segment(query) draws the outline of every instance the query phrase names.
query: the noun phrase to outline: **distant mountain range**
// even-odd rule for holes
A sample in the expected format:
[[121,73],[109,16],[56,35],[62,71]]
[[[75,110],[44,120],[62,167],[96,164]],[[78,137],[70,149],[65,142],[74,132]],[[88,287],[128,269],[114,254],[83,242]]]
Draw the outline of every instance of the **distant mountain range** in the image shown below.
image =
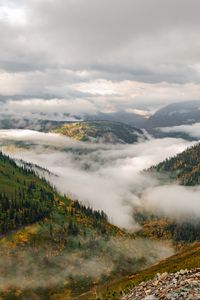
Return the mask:
[[151,131],[153,129],[160,127],[167,127],[176,126],[195,123],[200,122],[200,101],[196,100],[194,101],[189,101],[174,103],[168,105],[160,109],[149,117],[148,118],[137,114],[123,111],[120,111],[112,113],[99,113],[95,115],[87,115],[82,118],[85,120],[98,120],[103,121],[101,120],[121,122],[127,124],[132,125],[139,128],[144,128]]
[[[96,135],[103,141],[118,142],[118,141],[131,143],[137,140],[137,135],[143,136],[143,134],[141,130],[144,129],[149,133],[156,138],[170,137],[183,138],[189,140],[195,140],[195,137],[191,137],[188,133],[176,130],[176,132],[165,130],[165,127],[170,127],[184,125],[189,125],[200,122],[200,101],[187,101],[185,102],[173,103],[160,109],[148,118],[138,114],[124,111],[118,111],[110,113],[104,113],[100,112],[92,115],[81,115],[79,116],[66,113],[54,113],[50,115],[45,113],[35,114],[33,113],[26,116],[22,116],[13,114],[0,114],[0,129],[28,129],[48,132],[56,128],[61,127],[76,122],[85,121],[81,124],[96,124],[96,130],[95,128]],[[91,138],[95,138],[94,133],[94,128],[93,128],[90,135],[88,131],[84,136],[83,139]],[[77,127],[75,136],[78,134]],[[65,129],[65,134],[68,135],[67,131]],[[103,137],[100,133],[104,132]],[[118,126],[117,127],[117,123],[122,125]],[[80,126],[85,128],[86,131],[86,126]],[[116,134],[118,130],[120,134]],[[135,130],[131,129],[132,126]],[[107,121],[107,127],[105,125]],[[108,122],[111,124],[108,126]]]
[[168,127],[181,125],[188,124],[192,124],[198,122],[200,122],[200,101],[189,101],[185,102],[173,103],[159,110],[148,119],[145,123],[145,128],[152,129],[152,128],[163,127]]
[[104,113],[100,112],[94,115],[84,115],[83,118],[86,121],[110,121],[119,122],[130,125],[140,128],[142,128],[144,123],[145,123],[146,119],[145,117],[138,114],[124,111],[115,111],[117,112],[108,113]]
[[164,107],[159,110],[144,122],[143,126],[150,134],[156,138],[172,137],[177,138],[182,138],[188,140],[198,140],[198,137],[192,136],[182,128],[174,130],[170,130],[170,127],[185,125],[191,125],[195,123],[200,123],[200,101],[188,101],[186,102],[174,103]]

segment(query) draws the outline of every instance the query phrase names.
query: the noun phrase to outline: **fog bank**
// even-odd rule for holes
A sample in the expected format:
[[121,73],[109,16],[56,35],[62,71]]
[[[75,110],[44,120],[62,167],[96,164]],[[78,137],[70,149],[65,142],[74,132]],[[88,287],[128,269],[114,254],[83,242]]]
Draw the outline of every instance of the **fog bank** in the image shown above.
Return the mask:
[[[150,204],[163,213],[168,215],[177,211],[182,215],[188,212],[192,214],[196,212],[195,210],[189,210],[191,201],[190,192],[195,198],[199,195],[199,191],[193,191],[186,188],[181,190],[176,186],[168,186],[160,187],[160,183],[157,179],[143,173],[141,171],[164,160],[166,158],[181,152],[194,143],[179,139],[170,138],[160,139],[154,139],[132,145],[116,145],[92,144],[75,141],[65,137],[49,133],[48,134],[27,130],[0,130],[0,140],[3,151],[15,158],[18,158],[41,166],[48,169],[58,176],[48,178],[57,188],[60,192],[68,194],[82,202],[96,209],[104,210],[107,214],[111,222],[120,227],[137,230],[138,226],[134,221],[132,215],[134,206],[143,205],[144,201]],[[184,194],[184,205],[182,205],[182,194]],[[198,201],[194,200],[196,209],[200,209],[196,205]],[[8,146],[15,144],[14,148]]]

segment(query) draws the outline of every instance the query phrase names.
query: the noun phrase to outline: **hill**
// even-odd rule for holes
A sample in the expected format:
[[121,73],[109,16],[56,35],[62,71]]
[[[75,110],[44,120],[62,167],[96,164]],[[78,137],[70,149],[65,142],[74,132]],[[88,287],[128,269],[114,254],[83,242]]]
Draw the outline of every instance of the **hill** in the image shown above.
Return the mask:
[[91,292],[83,295],[76,299],[83,300],[93,300],[97,299],[102,300],[118,300],[122,298],[122,296],[129,293],[131,289],[143,282],[143,284],[148,281],[154,278],[156,274],[168,272],[169,273],[175,273],[181,270],[199,268],[200,264],[200,243],[195,243],[190,245],[186,246],[178,253],[152,266],[141,271],[118,280],[111,282],[107,284],[103,285],[97,289],[95,293]]
[[171,254],[172,249],[152,241],[143,241],[109,223],[106,215],[101,211],[96,211],[82,205],[77,201],[73,201],[70,197],[61,195],[36,173],[36,167],[19,161],[16,162],[1,153],[0,158],[0,203],[1,207],[0,220],[1,237],[0,242],[0,268],[2,276],[0,283],[0,299],[13,299],[34,299],[52,299],[72,299],[77,297],[81,294],[117,277],[121,277],[152,264],[156,261]]
[[144,123],[145,123],[146,119],[145,117],[138,114],[131,112],[127,112],[122,110],[120,111],[105,113],[99,112],[93,115],[84,115],[83,117],[84,121],[101,121],[118,122],[130,125],[138,128],[142,128]]
[[61,134],[80,141],[85,141],[99,143],[126,143],[131,144],[138,141],[140,139],[144,139],[146,138],[142,130],[136,128],[129,125],[117,122],[103,121],[85,121],[82,122],[69,123],[56,128],[53,132]]
[[[142,208],[139,210],[134,210],[134,216],[135,220],[140,224],[142,229],[137,233],[142,237],[149,237],[159,239],[171,239],[175,243],[188,243],[200,240],[200,219],[191,220],[188,216],[188,219],[177,222],[173,219],[168,219],[158,216],[154,215],[151,211]],[[192,147],[187,149],[183,152],[173,157],[169,158],[155,166],[153,166],[147,171],[154,176],[161,178],[161,183],[171,183],[175,182],[181,185],[188,186],[195,186],[200,184],[200,144],[198,143]]]
[[21,226],[33,223],[47,217],[51,213],[53,206],[54,192],[53,188],[49,185],[45,179],[39,178],[31,168],[17,165],[15,161],[0,153],[0,234],[4,234],[11,230],[15,230]]
[[168,176],[172,179],[177,179],[180,183],[180,184],[188,186],[192,186],[200,184],[200,145],[199,143],[194,146],[185,150],[185,151],[175,156],[165,160],[165,161],[151,168],[150,171],[154,171],[156,172],[163,173]]
[[159,110],[147,120],[145,124],[145,128],[150,129],[161,127],[168,127],[181,125],[188,124],[192,124],[198,122],[200,122],[200,101],[187,101],[185,102],[173,103],[167,106],[166,106]]

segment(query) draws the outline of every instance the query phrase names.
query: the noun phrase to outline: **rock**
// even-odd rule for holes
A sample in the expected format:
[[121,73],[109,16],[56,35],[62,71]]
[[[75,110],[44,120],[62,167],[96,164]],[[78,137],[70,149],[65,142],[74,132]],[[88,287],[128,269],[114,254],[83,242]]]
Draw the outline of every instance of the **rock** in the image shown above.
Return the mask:
[[161,280],[165,279],[168,275],[168,273],[166,272],[162,274],[161,274],[159,278]]
[[174,274],[169,274],[166,272],[162,274],[158,273],[153,280],[151,280],[145,283],[143,282],[134,288],[129,295],[126,295],[121,298],[123,300],[158,300],[156,299],[163,300],[187,300],[195,300],[200,299],[200,267],[199,269],[189,270],[191,271],[185,270],[181,270]]
[[155,296],[151,295],[148,296],[143,299],[146,300],[157,300],[157,298]]

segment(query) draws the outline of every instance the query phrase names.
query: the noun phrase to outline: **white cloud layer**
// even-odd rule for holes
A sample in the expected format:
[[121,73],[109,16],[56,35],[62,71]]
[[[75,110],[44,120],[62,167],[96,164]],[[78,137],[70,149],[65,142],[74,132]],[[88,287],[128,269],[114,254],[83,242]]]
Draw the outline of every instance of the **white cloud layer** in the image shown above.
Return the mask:
[[[53,99],[62,98],[69,102],[77,99],[85,101],[83,110],[91,112],[91,105],[96,110],[139,109],[146,107],[158,107],[172,102],[199,99],[200,74],[199,51],[200,43],[199,39],[200,29],[200,24],[198,12],[200,8],[199,2],[195,0],[170,0],[166,1],[154,0],[112,0],[108,1],[88,0],[60,0],[58,5],[56,1],[46,0],[8,1],[0,0],[0,33],[1,37],[0,60],[0,96],[10,96],[9,99],[15,96],[22,100],[36,97],[41,100],[45,100],[47,96]],[[74,114],[78,110],[74,105]]]
[[168,217],[172,217],[178,220],[182,220],[187,219],[195,221],[195,219],[199,219],[200,207],[199,194],[200,196],[200,188],[198,187],[195,188],[191,187],[190,188],[182,186],[172,185],[166,185],[162,186],[158,186],[149,190],[143,195],[145,204],[150,206],[153,211],[157,213]]
[[191,125],[185,125],[175,126],[169,127],[159,128],[160,131],[165,132],[172,132],[185,133],[194,138],[199,139],[200,139],[200,123],[195,123]]
[[[193,143],[178,139],[173,139],[169,138],[158,140],[151,140],[133,145],[100,145],[81,143],[58,135],[41,133],[32,131],[16,130],[0,130],[0,136],[1,144],[9,145],[8,141],[26,143],[31,143],[31,147],[29,150],[21,148],[13,152],[13,148],[4,147],[3,150],[15,157],[40,165],[59,176],[50,178],[53,183],[61,192],[70,194],[84,203],[91,205],[94,209],[102,209],[107,213],[111,222],[119,226],[129,228],[137,228],[132,216],[133,207],[142,205],[144,199],[152,202],[158,204],[157,207],[167,213],[176,211],[181,202],[182,197],[185,191],[185,202],[188,202],[180,210],[181,216],[188,211],[192,214],[195,210],[188,210],[191,204],[189,196],[190,192],[186,189],[179,194],[179,188],[175,187],[165,187],[165,195],[161,196],[160,189],[161,191],[160,183],[155,179],[141,173],[142,170],[160,162],[166,158],[174,155],[184,150]],[[169,203],[163,199],[167,199],[167,191],[171,189]],[[196,207],[196,200],[194,200],[194,207]],[[174,203],[175,210],[171,209]]]

